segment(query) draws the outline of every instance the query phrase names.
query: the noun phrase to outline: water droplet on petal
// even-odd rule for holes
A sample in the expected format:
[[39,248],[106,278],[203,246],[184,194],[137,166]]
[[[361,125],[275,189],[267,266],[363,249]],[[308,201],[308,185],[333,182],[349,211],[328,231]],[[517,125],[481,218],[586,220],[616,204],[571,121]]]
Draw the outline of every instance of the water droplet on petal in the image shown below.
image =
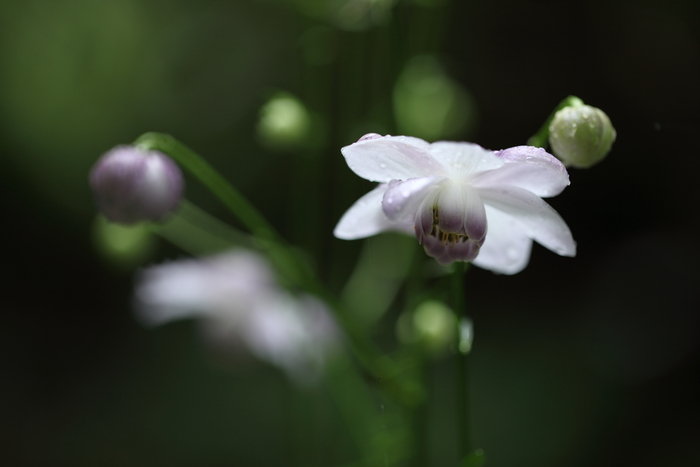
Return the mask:
[[381,169],[385,169],[386,168],[386,164],[384,163],[380,163],[379,166]]
[[382,136],[376,133],[370,133],[366,134],[359,139],[358,142],[375,139],[382,138]]

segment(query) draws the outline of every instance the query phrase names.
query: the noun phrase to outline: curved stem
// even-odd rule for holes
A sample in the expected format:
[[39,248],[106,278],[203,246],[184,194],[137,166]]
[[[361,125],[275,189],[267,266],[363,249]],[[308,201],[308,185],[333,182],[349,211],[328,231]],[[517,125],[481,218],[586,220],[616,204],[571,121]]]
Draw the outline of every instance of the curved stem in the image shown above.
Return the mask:
[[549,134],[549,127],[556,113],[560,110],[566,107],[575,107],[584,105],[583,101],[578,97],[571,95],[564,99],[559,104],[549,116],[536,134],[529,138],[527,142],[527,145],[545,148],[544,147],[548,144]]
[[278,234],[257,209],[250,204],[237,189],[228,183],[217,171],[195,152],[169,135],[160,133],[150,132],[139,137],[134,144],[146,150],[157,150],[167,154],[196,177],[206,186],[223,202],[256,237],[271,240],[279,238]]

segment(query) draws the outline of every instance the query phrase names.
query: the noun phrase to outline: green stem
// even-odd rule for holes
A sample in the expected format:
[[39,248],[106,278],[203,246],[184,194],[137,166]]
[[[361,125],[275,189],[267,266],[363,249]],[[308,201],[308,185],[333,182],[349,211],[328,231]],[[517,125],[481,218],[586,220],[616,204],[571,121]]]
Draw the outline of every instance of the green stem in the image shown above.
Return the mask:
[[251,204],[210,165],[195,152],[169,135],[151,132],[143,135],[136,140],[135,144],[147,150],[157,150],[167,154],[198,179],[218,197],[255,237],[255,244],[267,254],[279,272],[293,285],[321,298],[334,310],[336,319],[347,335],[349,346],[360,363],[387,390],[401,400],[410,400],[410,396],[394,377],[398,372],[396,365],[392,360],[382,354],[366,337],[363,331],[355,322],[342,304],[331,294],[324,287],[297,251],[291,248],[255,207]]
[[275,240],[280,237],[273,228],[256,208],[251,205],[236,188],[229,184],[217,171],[195,152],[169,135],[151,132],[141,136],[135,141],[136,145],[146,150],[156,150],[166,153],[198,179],[206,186],[223,202],[256,237],[268,240]]
[[[469,395],[468,353],[461,352],[457,354],[456,381],[457,399],[458,429],[460,452],[460,459],[464,459],[472,450],[471,441]],[[454,272],[452,274],[452,293],[453,307],[456,312],[462,315],[462,319],[468,319],[466,315],[464,291],[464,283],[466,268],[467,264],[456,263]]]
[[254,247],[254,238],[248,234],[237,230],[208,214],[187,200],[183,200],[178,210],[163,223],[153,223],[149,224],[152,231],[184,251],[194,256],[200,256],[214,254],[238,246],[244,246],[250,248]]
[[563,99],[545,121],[537,133],[528,139],[527,144],[530,146],[542,147],[543,148],[547,145],[549,137],[549,127],[556,113],[560,110],[566,107],[575,107],[584,105],[583,101],[579,98],[573,95]]

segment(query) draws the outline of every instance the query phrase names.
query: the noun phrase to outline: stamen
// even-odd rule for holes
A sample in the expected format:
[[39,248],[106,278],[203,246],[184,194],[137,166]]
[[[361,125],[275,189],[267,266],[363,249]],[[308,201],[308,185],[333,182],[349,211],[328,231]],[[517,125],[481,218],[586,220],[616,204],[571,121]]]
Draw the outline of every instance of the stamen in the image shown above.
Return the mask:
[[439,224],[439,210],[437,206],[432,207],[432,227],[429,235],[438,239],[442,246],[452,248],[458,243],[466,243],[469,239],[469,235],[452,232],[446,232],[440,229]]

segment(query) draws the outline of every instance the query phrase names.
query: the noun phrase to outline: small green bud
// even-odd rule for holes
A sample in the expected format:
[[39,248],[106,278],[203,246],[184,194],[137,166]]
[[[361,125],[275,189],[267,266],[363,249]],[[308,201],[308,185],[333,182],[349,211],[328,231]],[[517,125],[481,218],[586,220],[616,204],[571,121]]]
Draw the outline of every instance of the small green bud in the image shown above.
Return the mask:
[[409,344],[420,343],[429,353],[439,354],[456,344],[458,336],[458,323],[454,312],[442,302],[434,300],[427,300],[419,305],[413,312],[403,314],[397,324],[399,339],[403,342]]
[[580,168],[588,168],[601,161],[609,152],[616,137],[616,132],[607,115],[600,109],[586,105],[566,107],[556,113],[549,127],[549,140],[553,153],[563,161],[565,165]]
[[271,98],[265,103],[260,112],[260,120],[258,124],[258,134],[263,144],[280,149],[293,147],[301,145],[309,138],[311,127],[311,117],[307,109],[300,100],[288,93],[280,92]]

